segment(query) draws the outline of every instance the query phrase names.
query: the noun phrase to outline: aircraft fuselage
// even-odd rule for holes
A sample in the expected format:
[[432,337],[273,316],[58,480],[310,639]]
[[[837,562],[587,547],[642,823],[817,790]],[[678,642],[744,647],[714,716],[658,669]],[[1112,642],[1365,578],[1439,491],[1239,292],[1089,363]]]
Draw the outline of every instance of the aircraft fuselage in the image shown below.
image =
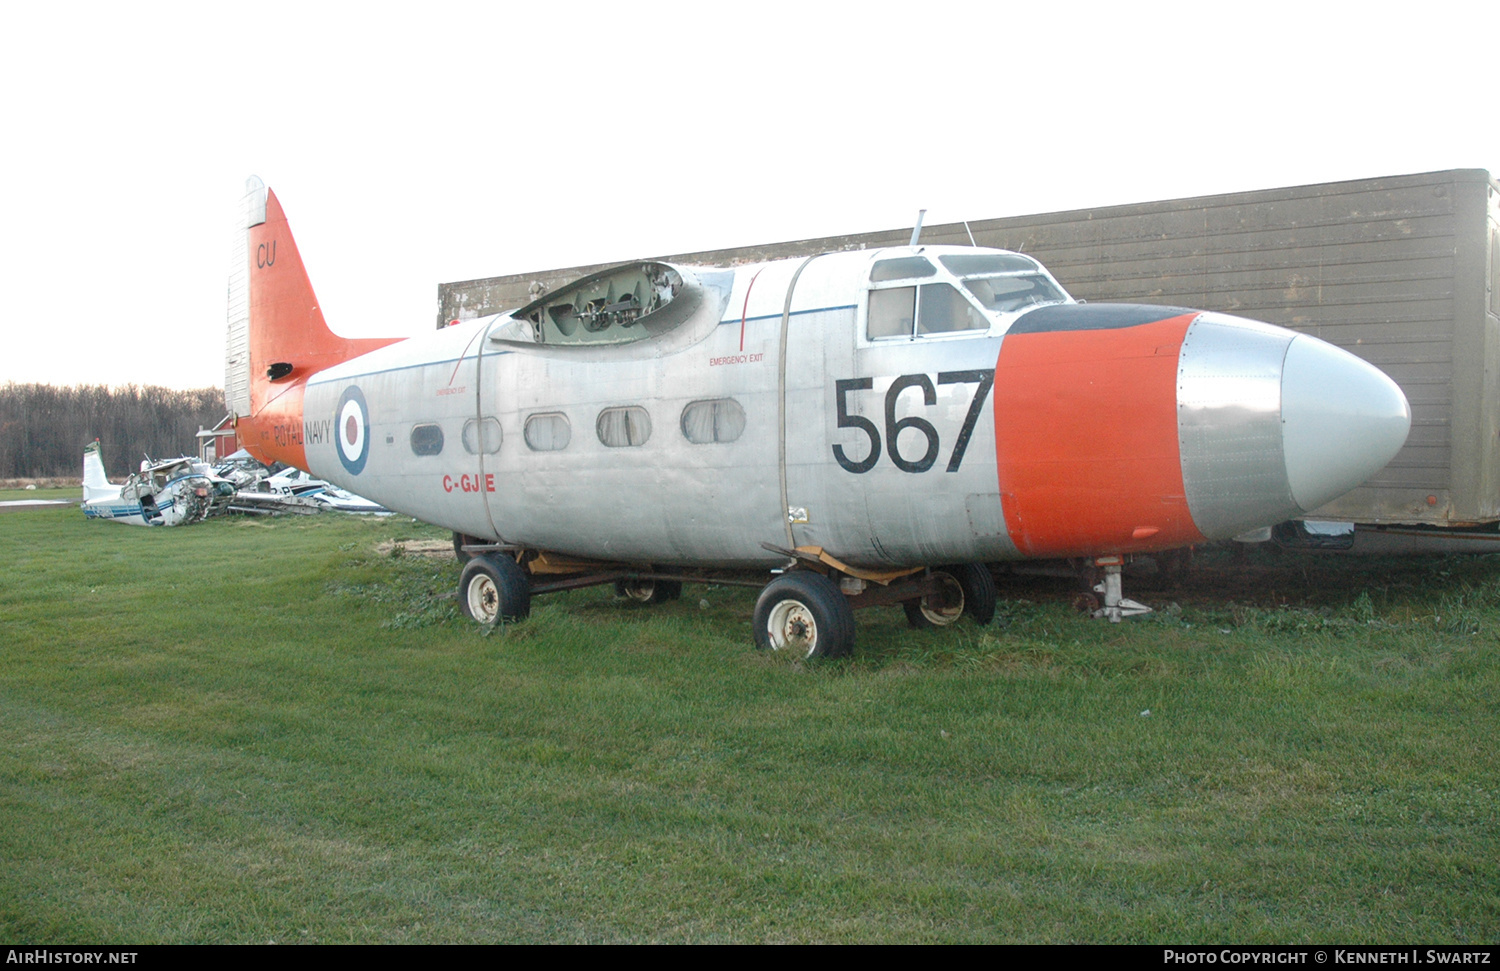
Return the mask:
[[[310,375],[277,422],[274,407],[246,429],[260,433],[262,451],[399,511],[470,536],[599,560],[718,567],[769,566],[785,559],[761,544],[823,548],[846,563],[870,569],[1165,550],[1300,516],[1357,485],[1387,461],[1404,439],[1410,415],[1396,385],[1370,365],[1315,339],[1257,322],[1178,308],[1074,304],[1039,265],[1017,254],[953,247],[899,247],[721,269],[642,264],[635,276],[564,289],[514,313],[482,318],[387,346]],[[1009,305],[996,294],[1031,280],[1040,303]],[[972,273],[987,258],[1009,272]]]

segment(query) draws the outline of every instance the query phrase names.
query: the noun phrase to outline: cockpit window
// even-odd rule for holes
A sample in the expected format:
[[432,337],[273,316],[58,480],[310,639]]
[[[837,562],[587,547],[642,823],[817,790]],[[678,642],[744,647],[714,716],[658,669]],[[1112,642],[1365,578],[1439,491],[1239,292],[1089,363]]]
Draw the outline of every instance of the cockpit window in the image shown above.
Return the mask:
[[1066,301],[1066,295],[1047,278],[1038,273],[1013,276],[1003,276],[965,279],[962,284],[986,309],[997,312],[1011,312],[1035,305]]
[[944,267],[961,278],[963,286],[986,309],[994,312],[1007,313],[1041,304],[1067,301],[1067,295],[1041,271],[1038,263],[1023,255],[1007,253],[976,253],[972,254],[946,254],[938,257]]
[[874,339],[988,330],[989,322],[969,300],[953,286],[945,283],[935,283],[914,287],[903,287],[872,290],[869,295],[867,334]]
[[876,261],[873,265],[870,278],[873,283],[907,279],[918,279],[936,275],[936,269],[925,257],[913,256]]
[[988,329],[989,322],[958,290],[947,284],[929,284],[919,288],[919,310],[917,322],[917,335]]
[[959,277],[1002,273],[1035,272],[1038,268],[1038,264],[1030,258],[1016,254],[1006,253],[978,253],[976,254],[947,254],[939,257],[941,263],[950,271]]
[[879,290],[872,290],[869,295],[868,324],[868,336],[872,339],[896,337],[910,337],[914,331],[916,287],[901,287]]

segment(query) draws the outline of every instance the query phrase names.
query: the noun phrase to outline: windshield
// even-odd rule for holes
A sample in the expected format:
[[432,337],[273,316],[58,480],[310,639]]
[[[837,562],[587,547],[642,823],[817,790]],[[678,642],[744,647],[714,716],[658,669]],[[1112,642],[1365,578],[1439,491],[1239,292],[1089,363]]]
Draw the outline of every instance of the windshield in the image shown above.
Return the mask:
[[1004,313],[1046,303],[1064,302],[1067,298],[1060,288],[1047,278],[1039,274],[1022,274],[1024,275],[975,278],[967,278],[962,281],[964,286],[987,310]]

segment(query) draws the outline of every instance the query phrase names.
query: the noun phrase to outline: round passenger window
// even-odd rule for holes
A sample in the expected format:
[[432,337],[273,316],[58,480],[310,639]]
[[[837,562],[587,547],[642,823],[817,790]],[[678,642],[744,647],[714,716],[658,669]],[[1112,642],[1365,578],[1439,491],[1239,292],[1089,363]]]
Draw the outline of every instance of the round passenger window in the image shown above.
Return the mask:
[[502,441],[502,431],[498,420],[492,417],[487,417],[481,420],[470,419],[464,424],[462,437],[464,449],[470,454],[494,454],[500,452]]
[[638,405],[606,409],[600,414],[597,425],[597,432],[599,440],[608,447],[631,447],[643,445],[649,439],[651,432],[651,424],[648,413]]
[[528,447],[534,451],[556,451],[564,449],[568,446],[571,436],[571,426],[566,416],[560,413],[548,413],[529,416],[524,427],[524,437]]
[[419,456],[431,456],[441,454],[444,444],[444,436],[441,426],[435,423],[426,423],[416,425],[412,428],[410,436],[410,444],[412,452]]
[[691,402],[684,408],[681,419],[682,433],[687,440],[695,444],[726,443],[736,441],[744,431],[746,420],[744,410],[737,401],[727,398]]

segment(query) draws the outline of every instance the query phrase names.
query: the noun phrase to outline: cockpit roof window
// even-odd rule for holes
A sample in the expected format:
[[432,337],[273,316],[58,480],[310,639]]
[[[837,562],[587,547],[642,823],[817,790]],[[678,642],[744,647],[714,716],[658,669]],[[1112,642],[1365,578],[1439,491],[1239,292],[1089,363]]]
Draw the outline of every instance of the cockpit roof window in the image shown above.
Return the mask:
[[873,265],[870,278],[871,282],[876,283],[889,281],[922,278],[936,275],[936,269],[926,258],[919,256],[912,256],[877,261]]
[[1004,253],[977,253],[973,254],[953,254],[943,255],[938,258],[948,270],[961,277],[1005,273],[1028,272],[1036,272],[1039,268],[1038,264],[1027,257],[1016,254]]

